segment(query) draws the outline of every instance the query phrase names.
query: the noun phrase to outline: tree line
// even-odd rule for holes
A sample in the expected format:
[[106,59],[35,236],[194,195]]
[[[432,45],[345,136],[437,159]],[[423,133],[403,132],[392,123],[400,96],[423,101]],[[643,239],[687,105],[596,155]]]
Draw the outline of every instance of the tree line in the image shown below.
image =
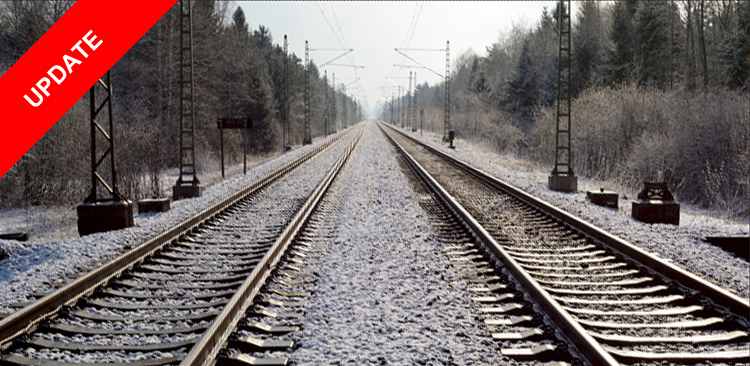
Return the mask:
[[[666,180],[682,201],[717,209],[731,215],[748,215],[750,104],[750,2],[735,0],[625,0],[613,2],[576,1],[577,14],[572,18],[571,89],[573,100],[573,169],[577,174],[602,179],[631,191],[640,190],[643,180]],[[451,77],[451,121],[458,136],[483,141],[499,150],[513,153],[551,167],[554,160],[555,105],[557,94],[560,4],[551,9],[545,9],[533,26],[515,26],[487,49],[483,57],[469,51],[455,60]],[[419,84],[415,90],[420,108],[425,108],[425,127],[442,134],[443,123],[444,85]]]
[[[283,48],[265,26],[250,30],[245,14],[240,7],[230,11],[230,3],[216,0],[192,0],[193,23],[195,119],[198,177],[205,170],[218,169],[220,141],[216,118],[250,116],[255,124],[247,135],[246,145],[250,154],[265,154],[282,149],[282,107],[286,99],[289,110],[291,144],[301,144],[303,136],[304,112],[304,61],[292,53],[285,55]],[[171,189],[172,182],[165,184],[165,172],[178,166],[179,116],[179,35],[180,9],[177,3],[111,68],[118,180],[119,189],[129,200],[163,195]],[[70,204],[80,202],[86,195],[90,183],[88,99],[86,94],[0,181],[0,201],[5,208],[25,204]],[[29,49],[74,2],[70,0],[1,0],[0,9],[0,71],[4,72]],[[310,68],[312,137],[325,134],[323,119],[326,89],[338,112],[338,127],[354,122],[353,100],[321,75],[314,63]],[[225,133],[226,152],[228,164],[242,160],[243,133]],[[288,95],[284,94],[284,64],[288,67]]]

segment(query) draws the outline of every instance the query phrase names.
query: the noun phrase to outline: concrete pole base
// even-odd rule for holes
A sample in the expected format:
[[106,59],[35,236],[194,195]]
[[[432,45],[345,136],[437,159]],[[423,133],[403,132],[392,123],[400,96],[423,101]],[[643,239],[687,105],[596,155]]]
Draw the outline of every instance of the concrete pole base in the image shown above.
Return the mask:
[[78,222],[78,231],[80,236],[88,235],[92,233],[123,229],[134,225],[133,216],[133,205],[131,201],[107,201],[109,202],[89,203],[82,203],[77,206]]
[[645,223],[664,223],[668,224],[679,225],[680,213],[680,204],[673,202],[651,201],[645,200],[641,200],[637,201],[633,201],[632,204],[631,216],[635,219]]
[[549,189],[556,191],[563,192],[576,192],[577,188],[577,177],[572,175],[550,175],[548,181]]
[[198,197],[202,195],[203,190],[203,186],[199,185],[185,185],[183,186],[177,185],[173,187],[173,200],[178,200],[182,199]]
[[152,199],[145,199],[138,201],[138,213],[159,212],[166,212],[170,210],[170,200],[167,198],[156,198]]

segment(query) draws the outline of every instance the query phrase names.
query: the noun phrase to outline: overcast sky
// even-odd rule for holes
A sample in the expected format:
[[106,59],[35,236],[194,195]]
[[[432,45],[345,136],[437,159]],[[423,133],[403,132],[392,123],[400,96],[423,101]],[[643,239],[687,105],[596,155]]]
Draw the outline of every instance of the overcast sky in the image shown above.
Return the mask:
[[[480,55],[486,54],[485,47],[495,42],[515,24],[534,25],[538,20],[544,7],[554,9],[554,1],[456,2],[397,2],[240,2],[250,27],[255,30],[261,24],[270,29],[274,43],[282,44],[284,33],[288,36],[290,50],[303,60],[305,39],[309,41],[311,49],[338,49],[353,48],[354,52],[337,63],[364,65],[364,69],[336,66],[326,67],[328,74],[335,73],[337,84],[351,83],[346,92],[359,98],[367,108],[374,109],[385,95],[389,98],[394,89],[380,90],[384,86],[393,86],[384,79],[390,77],[406,88],[410,70],[392,66],[396,64],[414,64],[395,53],[394,48],[418,48],[443,49],[449,39],[452,64],[458,57],[469,49]],[[406,52],[413,58],[442,75],[445,70],[445,52]],[[343,53],[336,51],[313,51],[310,56],[318,66]],[[441,79],[428,70],[416,70],[419,84],[425,81],[433,84]],[[361,79],[355,82],[355,75]]]

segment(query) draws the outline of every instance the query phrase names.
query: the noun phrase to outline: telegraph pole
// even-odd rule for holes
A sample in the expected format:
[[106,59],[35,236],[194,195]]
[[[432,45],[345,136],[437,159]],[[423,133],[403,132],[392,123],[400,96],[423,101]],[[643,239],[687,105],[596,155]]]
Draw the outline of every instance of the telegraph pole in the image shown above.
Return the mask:
[[180,144],[179,171],[180,175],[173,189],[173,200],[201,196],[203,188],[196,175],[195,148],[195,135],[194,86],[194,67],[192,25],[192,2],[188,0],[180,0],[180,81],[180,129],[179,138]]
[[549,177],[549,188],[556,191],[575,192],[577,188],[577,180],[571,166],[572,161],[571,154],[571,99],[570,94],[571,72],[571,35],[570,12],[570,0],[560,0],[560,20],[558,70],[557,101],[556,128],[555,163],[554,169]]

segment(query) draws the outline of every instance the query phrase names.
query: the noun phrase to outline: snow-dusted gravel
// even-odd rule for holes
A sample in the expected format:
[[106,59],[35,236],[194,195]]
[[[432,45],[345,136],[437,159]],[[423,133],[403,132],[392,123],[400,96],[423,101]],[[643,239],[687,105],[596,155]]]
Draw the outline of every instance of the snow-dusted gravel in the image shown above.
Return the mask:
[[[165,213],[140,215],[135,216],[135,226],[127,229],[103,233],[98,233],[75,239],[54,241],[42,243],[26,243],[11,241],[0,241],[0,248],[9,253],[9,257],[0,261],[0,314],[15,311],[10,305],[32,301],[32,294],[52,291],[51,283],[71,282],[67,276],[77,274],[95,268],[103,261],[127,247],[142,243],[199,212],[217,203],[229,195],[259,179],[278,168],[324,143],[328,139],[319,139],[313,144],[294,150],[249,171],[247,175],[238,175],[206,189],[201,197],[172,202],[172,209]],[[345,144],[353,137],[346,137],[341,143]]]
[[646,224],[631,218],[631,206],[632,194],[627,198],[621,193],[618,211],[592,204],[586,198],[586,191],[598,190],[602,187],[609,188],[608,184],[582,177],[578,177],[578,193],[553,192],[547,188],[547,178],[550,171],[510,155],[500,155],[481,145],[464,140],[457,140],[455,150],[442,143],[439,135],[427,133],[422,137],[415,133],[415,137],[539,198],[551,203],[623,238],[654,254],[667,259],[745,298],[750,297],[750,264],[745,260],[703,241],[706,236],[749,236],[750,224],[716,218],[707,215],[697,208],[681,204],[680,226],[665,224]]
[[370,124],[348,167],[330,194],[344,194],[342,209],[324,261],[316,272],[319,277],[313,298],[306,310],[305,325],[299,336],[300,347],[290,357],[298,364],[328,365],[332,364],[447,365],[505,364],[510,361],[501,357],[486,328],[473,316],[468,292],[442,253],[426,214],[418,203],[418,197],[398,164],[395,151],[376,126]]

